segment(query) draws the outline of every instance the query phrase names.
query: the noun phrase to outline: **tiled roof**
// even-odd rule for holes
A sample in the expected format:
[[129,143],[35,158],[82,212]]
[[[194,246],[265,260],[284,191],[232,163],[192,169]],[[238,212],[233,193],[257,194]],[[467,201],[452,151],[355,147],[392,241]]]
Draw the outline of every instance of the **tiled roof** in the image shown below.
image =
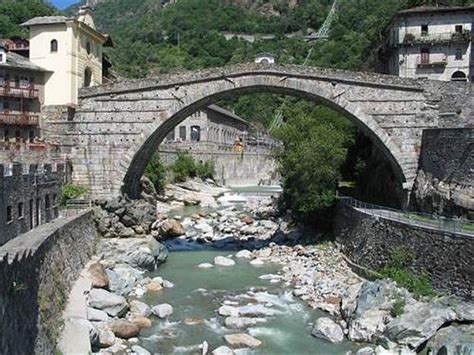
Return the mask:
[[72,19],[64,16],[46,16],[44,17],[36,17],[29,20],[20,25],[26,27],[37,25],[52,24],[66,23],[65,22]]
[[0,67],[7,68],[21,69],[25,69],[35,71],[39,71],[46,72],[47,70],[41,67],[36,65],[31,62],[26,58],[18,54],[11,52],[7,52],[7,59],[6,63],[0,63]]
[[211,105],[210,105],[205,109],[220,113],[221,114],[225,115],[231,118],[241,122],[247,125],[249,124],[248,122],[240,117],[234,113],[223,108],[219,106],[213,104]]

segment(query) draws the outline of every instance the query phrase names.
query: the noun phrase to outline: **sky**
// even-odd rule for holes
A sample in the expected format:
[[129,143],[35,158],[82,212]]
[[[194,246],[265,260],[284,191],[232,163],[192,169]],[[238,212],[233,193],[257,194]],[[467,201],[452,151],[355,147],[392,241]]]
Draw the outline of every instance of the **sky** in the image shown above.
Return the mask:
[[50,0],[50,4],[51,3],[57,7],[57,8],[62,9],[63,9],[74,3],[76,3],[79,1],[77,0]]

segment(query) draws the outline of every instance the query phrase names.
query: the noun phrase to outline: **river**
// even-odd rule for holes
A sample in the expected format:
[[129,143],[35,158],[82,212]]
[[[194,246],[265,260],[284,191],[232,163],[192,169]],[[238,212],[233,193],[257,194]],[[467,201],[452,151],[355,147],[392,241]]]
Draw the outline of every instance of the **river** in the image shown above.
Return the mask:
[[[345,354],[349,351],[356,350],[362,346],[347,341],[337,344],[332,344],[324,340],[311,336],[312,323],[319,317],[328,315],[312,309],[302,301],[292,295],[292,289],[279,283],[258,278],[263,275],[276,274],[280,271],[282,265],[268,264],[260,266],[251,265],[248,260],[234,258],[236,265],[231,267],[216,266],[206,269],[197,267],[203,263],[213,263],[214,257],[234,254],[235,250],[221,250],[199,247],[181,242],[170,244],[171,252],[166,262],[157,271],[143,275],[151,278],[159,276],[173,283],[176,287],[164,289],[158,293],[147,293],[141,300],[150,305],[167,303],[173,306],[174,312],[167,321],[159,320],[154,321],[152,328],[142,331],[140,335],[140,344],[151,352],[166,353],[200,353],[199,345],[206,341],[210,350],[226,344],[223,338],[224,334],[247,333],[263,342],[258,349],[237,351],[238,353],[261,354]],[[233,330],[224,326],[224,317],[220,316],[217,311],[224,304],[243,306],[249,304],[263,304],[274,314],[260,318],[258,323],[245,330]],[[247,187],[236,189],[240,196],[254,197],[276,192],[274,188]],[[187,215],[197,212],[194,207],[172,212]]]

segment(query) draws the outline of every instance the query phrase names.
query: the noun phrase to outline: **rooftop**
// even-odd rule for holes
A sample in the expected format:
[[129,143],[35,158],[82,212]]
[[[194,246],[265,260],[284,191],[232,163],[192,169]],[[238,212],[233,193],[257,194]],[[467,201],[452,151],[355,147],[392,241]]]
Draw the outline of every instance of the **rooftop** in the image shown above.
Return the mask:
[[73,19],[68,17],[62,16],[45,16],[43,17],[36,17],[29,20],[21,24],[21,26],[26,27],[38,25],[53,24],[57,24],[64,23],[69,20]]
[[219,106],[212,104],[213,105],[209,105],[206,109],[203,110],[207,111],[208,110],[216,112],[227,116],[233,119],[241,122],[247,125],[249,124],[248,121],[245,120],[240,117],[234,113],[223,108]]
[[26,58],[18,54],[12,52],[8,52],[7,55],[7,59],[6,63],[0,63],[0,67],[5,68],[20,69],[24,69],[28,70],[45,72],[48,71],[43,68],[34,64],[31,62]]
[[404,10],[398,11],[397,16],[409,15],[424,14],[431,14],[438,13],[436,14],[450,13],[457,12],[465,14],[469,12],[474,12],[474,5],[464,6],[465,7],[459,6],[452,7],[444,6],[428,6],[424,5]]

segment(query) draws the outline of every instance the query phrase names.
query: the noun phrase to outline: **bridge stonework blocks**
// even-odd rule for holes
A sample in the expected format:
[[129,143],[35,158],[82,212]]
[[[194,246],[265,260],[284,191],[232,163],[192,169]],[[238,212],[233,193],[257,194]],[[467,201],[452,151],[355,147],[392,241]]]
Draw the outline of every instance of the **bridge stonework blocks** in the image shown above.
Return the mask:
[[122,189],[132,197],[139,196],[139,181],[148,160],[169,131],[192,113],[222,98],[258,91],[286,94],[321,102],[342,113],[359,125],[383,152],[406,189],[411,189],[416,173],[423,129],[443,127],[463,127],[467,125],[470,111],[470,83],[450,83],[407,79],[371,73],[363,73],[289,65],[260,65],[252,63],[226,67],[164,75],[156,78],[121,82],[105,86],[83,89],[80,94],[80,103],[73,120],[51,121],[47,123],[49,134],[60,140],[69,149],[68,154],[73,163],[73,180],[89,189],[90,195],[95,198],[109,198],[118,194]]

